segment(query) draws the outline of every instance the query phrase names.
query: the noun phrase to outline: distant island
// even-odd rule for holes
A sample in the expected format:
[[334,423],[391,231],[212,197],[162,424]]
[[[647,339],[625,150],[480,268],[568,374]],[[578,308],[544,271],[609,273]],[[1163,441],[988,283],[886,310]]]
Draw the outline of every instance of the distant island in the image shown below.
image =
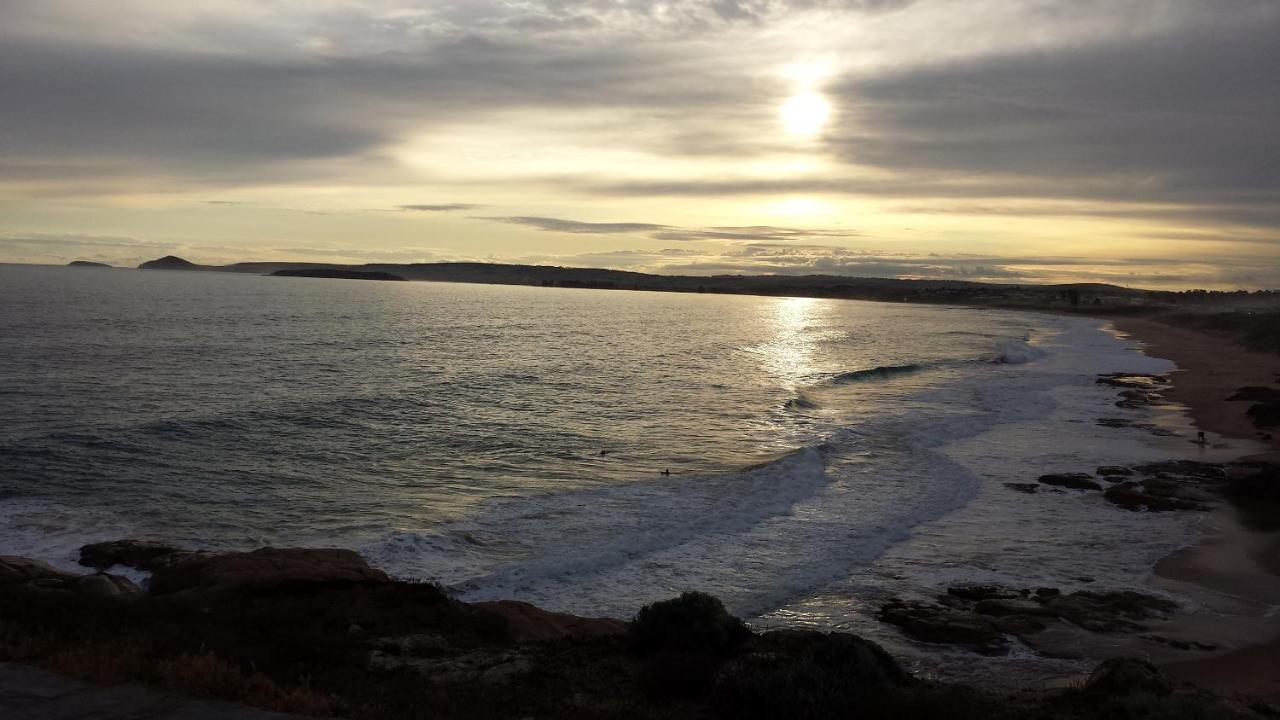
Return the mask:
[[407,278],[385,272],[348,270],[342,269],[284,269],[275,271],[270,275],[280,277],[297,277],[343,279],[389,281],[407,281]]
[[155,260],[145,262],[139,265],[139,269],[185,270],[201,270],[218,269],[212,266],[204,266],[196,264],[176,256],[169,255]]
[[104,263],[81,260],[68,262],[68,266],[77,267],[113,268],[113,266]]

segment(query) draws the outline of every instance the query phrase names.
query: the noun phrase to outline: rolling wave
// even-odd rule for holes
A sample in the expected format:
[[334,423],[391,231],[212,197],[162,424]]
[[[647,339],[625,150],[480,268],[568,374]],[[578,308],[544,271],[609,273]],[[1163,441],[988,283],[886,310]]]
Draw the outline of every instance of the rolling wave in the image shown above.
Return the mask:
[[873,368],[851,371],[838,374],[831,377],[828,382],[835,384],[844,384],[884,379],[916,372],[923,370],[926,366],[918,364],[909,364],[893,366],[878,366]]

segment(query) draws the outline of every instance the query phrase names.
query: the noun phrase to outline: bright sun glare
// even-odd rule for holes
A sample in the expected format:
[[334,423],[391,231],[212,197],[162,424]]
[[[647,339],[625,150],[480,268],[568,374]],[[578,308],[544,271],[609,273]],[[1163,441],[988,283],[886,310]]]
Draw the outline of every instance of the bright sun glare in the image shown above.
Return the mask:
[[804,91],[790,97],[779,109],[783,125],[787,132],[796,135],[812,136],[818,133],[827,122],[830,114],[830,105],[822,95],[811,91]]

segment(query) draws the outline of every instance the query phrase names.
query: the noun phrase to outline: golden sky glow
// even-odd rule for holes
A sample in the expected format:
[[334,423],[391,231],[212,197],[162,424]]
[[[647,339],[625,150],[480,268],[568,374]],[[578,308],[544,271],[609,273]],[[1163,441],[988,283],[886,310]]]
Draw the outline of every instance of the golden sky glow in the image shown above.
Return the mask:
[[82,258],[128,265],[169,253],[208,263],[267,259],[354,262],[485,260],[608,267],[670,273],[774,272],[972,279],[1002,282],[1103,281],[1150,287],[1280,287],[1280,81],[1267,68],[1280,67],[1280,7],[1268,0],[1202,0],[971,0],[700,0],[657,3],[634,0],[480,0],[443,3],[335,0],[308,3],[213,0],[191,10],[168,3],[122,0],[108,12],[87,0],[11,0],[0,10],[0,261],[59,263]]

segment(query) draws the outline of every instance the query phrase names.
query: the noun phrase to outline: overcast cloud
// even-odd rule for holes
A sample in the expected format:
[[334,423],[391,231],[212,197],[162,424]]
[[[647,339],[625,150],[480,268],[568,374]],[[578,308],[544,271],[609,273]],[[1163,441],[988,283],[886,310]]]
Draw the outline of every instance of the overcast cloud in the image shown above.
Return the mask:
[[[1083,257],[1079,272],[1122,273],[1133,258],[1154,267],[1167,256],[1194,270],[1160,275],[1169,286],[1210,278],[1273,286],[1280,245],[1280,3],[1268,0],[698,0],[658,3],[636,0],[469,0],[451,3],[327,0],[308,3],[213,0],[198,6],[126,0],[106,6],[88,0],[10,0],[0,5],[0,228],[0,261],[49,261],[79,239],[84,255],[110,256],[99,237],[147,237],[163,248],[224,248],[247,259],[295,248],[310,258],[397,257],[430,246],[433,257],[564,258],[621,266],[644,257],[650,268],[785,272],[797,270],[884,275],[1026,278],[1007,263],[906,262],[901,257],[974,251],[991,258]],[[831,252],[746,253],[748,243],[828,245]],[[659,253],[671,243],[696,246],[694,255],[674,259]],[[267,208],[304,207],[306,219],[267,216]],[[857,259],[893,246],[895,258]],[[352,234],[370,238],[357,253]]]

